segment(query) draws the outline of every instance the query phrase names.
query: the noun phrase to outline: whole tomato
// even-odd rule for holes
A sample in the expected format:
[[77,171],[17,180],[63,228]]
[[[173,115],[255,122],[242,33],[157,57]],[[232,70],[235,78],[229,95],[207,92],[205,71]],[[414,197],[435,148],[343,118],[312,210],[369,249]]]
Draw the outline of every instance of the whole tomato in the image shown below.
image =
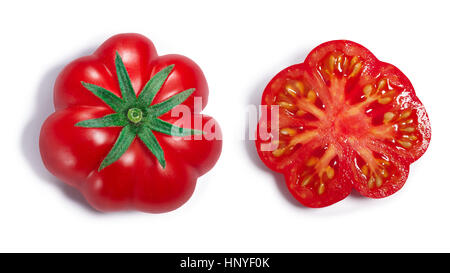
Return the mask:
[[[200,68],[192,60],[180,55],[158,56],[153,43],[144,36],[137,34],[119,34],[105,41],[92,55],[79,58],[67,65],[58,76],[54,88],[54,101],[55,111],[42,125],[40,136],[40,152],[46,168],[62,181],[80,190],[91,205],[101,211],[133,209],[149,212],[166,212],[177,208],[186,202],[193,193],[197,179],[213,167],[220,156],[222,143],[220,128],[213,118],[194,112],[194,101],[202,103],[199,111],[206,106],[208,95],[207,82]],[[184,120],[181,125],[177,123],[181,112]]]

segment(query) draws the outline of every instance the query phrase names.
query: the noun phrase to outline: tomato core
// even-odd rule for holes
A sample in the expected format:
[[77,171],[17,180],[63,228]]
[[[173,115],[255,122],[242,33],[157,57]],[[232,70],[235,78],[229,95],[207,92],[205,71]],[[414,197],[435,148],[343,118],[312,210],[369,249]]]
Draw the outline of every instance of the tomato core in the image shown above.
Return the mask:
[[336,115],[334,119],[334,129],[337,134],[345,136],[361,136],[369,131],[370,125],[370,120],[368,120],[366,116],[358,113],[354,114],[347,110],[344,110],[343,112]]

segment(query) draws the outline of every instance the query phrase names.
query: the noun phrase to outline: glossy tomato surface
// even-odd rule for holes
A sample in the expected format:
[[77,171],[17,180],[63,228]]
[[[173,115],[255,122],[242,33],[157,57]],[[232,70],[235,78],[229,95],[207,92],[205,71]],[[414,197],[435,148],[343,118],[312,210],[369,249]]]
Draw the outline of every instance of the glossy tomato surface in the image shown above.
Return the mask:
[[[97,85],[120,97],[121,93],[115,64],[116,54],[121,56],[133,88],[137,97],[148,81],[158,72],[165,67],[173,64],[173,69],[151,103],[157,104],[189,88],[195,88],[193,94],[180,105],[194,110],[194,99],[201,99],[202,110],[206,105],[208,97],[208,88],[206,80],[199,66],[186,57],[179,55],[158,56],[152,41],[139,34],[119,34],[108,39],[91,55],[77,59],[66,66],[58,76],[54,88],[54,100],[55,112],[47,118],[41,129],[40,140],[40,150],[43,161],[48,170],[62,181],[79,189],[92,206],[101,211],[133,209],[149,212],[166,212],[177,208],[186,202],[193,193],[198,178],[212,168],[218,159],[221,152],[221,135],[219,126],[211,117],[197,113],[189,117],[192,121],[191,128],[202,130],[202,126],[209,123],[211,130],[205,131],[201,139],[168,135],[155,131],[154,134],[164,153],[166,165],[161,167],[155,157],[139,138],[135,138],[123,155],[117,161],[99,171],[99,165],[111,149],[121,131],[121,127],[87,128],[74,126],[80,121],[99,118],[114,112],[100,99],[84,87],[81,82]],[[170,111],[159,118],[170,123],[177,121]]]
[[299,202],[309,207],[325,207],[348,197],[353,187],[365,197],[380,198],[393,194],[403,186],[407,178],[410,164],[423,155],[429,145],[431,134],[430,122],[424,107],[416,95],[412,85],[405,75],[393,65],[380,61],[368,50],[359,44],[345,40],[325,42],[312,50],[303,62],[284,69],[271,80],[265,89],[262,98],[263,113],[258,125],[256,145],[260,158],[272,170],[283,173],[290,192]]

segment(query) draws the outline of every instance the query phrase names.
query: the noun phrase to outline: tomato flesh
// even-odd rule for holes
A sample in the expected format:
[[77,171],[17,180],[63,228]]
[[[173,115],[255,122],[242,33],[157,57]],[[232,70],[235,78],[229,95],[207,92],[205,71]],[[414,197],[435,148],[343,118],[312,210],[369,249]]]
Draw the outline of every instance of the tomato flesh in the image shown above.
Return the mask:
[[[259,155],[265,164],[273,170],[284,173],[289,190],[297,200],[309,207],[321,207],[330,205],[344,199],[354,187],[363,195],[374,198],[381,198],[392,194],[400,189],[406,181],[410,164],[421,156],[427,148],[431,137],[430,123],[424,107],[417,97],[411,84],[404,74],[392,65],[377,60],[374,55],[362,46],[353,42],[341,40],[324,43],[313,50],[303,63],[288,67],[275,76],[267,86],[262,97],[262,105],[267,106],[267,119],[261,119],[259,123],[256,143]],[[271,133],[269,138],[260,136],[262,131]],[[275,123],[271,121],[273,114],[277,116]],[[268,145],[274,148],[267,149]]]

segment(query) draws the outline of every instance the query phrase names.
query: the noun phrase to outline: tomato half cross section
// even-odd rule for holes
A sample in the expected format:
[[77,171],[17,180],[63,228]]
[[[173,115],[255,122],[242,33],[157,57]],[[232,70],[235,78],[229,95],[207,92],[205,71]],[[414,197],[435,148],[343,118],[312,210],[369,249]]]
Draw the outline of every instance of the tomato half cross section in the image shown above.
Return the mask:
[[40,151],[44,164],[49,171],[64,182],[79,189],[94,208],[101,211],[133,209],[149,212],[166,212],[177,208],[186,202],[193,193],[197,179],[213,167],[220,156],[222,144],[220,127],[213,118],[199,113],[206,105],[208,97],[208,86],[202,71],[192,60],[180,55],[158,55],[152,42],[140,34],[119,34],[105,41],[92,55],[80,58],[67,65],[58,76],[54,88],[54,101],[55,111],[42,125],[40,136]]
[[399,69],[390,64],[378,60],[374,55],[361,45],[347,40],[338,40],[324,43],[313,49],[302,63],[291,66],[283,70],[272,79],[264,90],[261,103],[263,114],[258,124],[256,146],[261,160],[272,170],[283,173],[290,192],[299,202],[309,207],[325,207],[348,197],[353,187],[366,197],[379,198],[388,196],[399,190],[404,184],[407,178],[410,164],[423,155],[429,145],[431,134],[430,123],[424,107],[417,97],[409,80]]

